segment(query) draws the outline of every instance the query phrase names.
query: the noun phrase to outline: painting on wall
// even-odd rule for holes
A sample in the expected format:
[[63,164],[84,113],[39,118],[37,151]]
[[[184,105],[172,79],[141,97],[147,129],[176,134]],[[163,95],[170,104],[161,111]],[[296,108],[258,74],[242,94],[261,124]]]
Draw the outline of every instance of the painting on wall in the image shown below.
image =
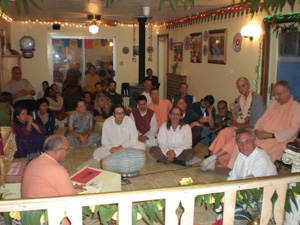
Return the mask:
[[190,46],[189,50],[190,50],[191,57],[190,61],[193,63],[201,63],[202,61],[202,32],[197,32],[199,33],[192,33],[190,34],[191,38]]
[[176,42],[178,43],[174,43],[174,61],[182,61],[183,59],[183,43],[181,42]]
[[208,55],[208,63],[225,64],[226,64],[226,53],[227,33],[227,29],[222,29],[218,30],[211,30],[209,31],[208,48],[209,48]]

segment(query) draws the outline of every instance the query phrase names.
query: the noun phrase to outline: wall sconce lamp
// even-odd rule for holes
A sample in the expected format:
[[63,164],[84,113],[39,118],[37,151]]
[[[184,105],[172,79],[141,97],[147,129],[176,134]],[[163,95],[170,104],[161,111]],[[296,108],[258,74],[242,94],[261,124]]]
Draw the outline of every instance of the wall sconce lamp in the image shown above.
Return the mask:
[[99,27],[97,26],[95,21],[93,21],[89,27],[89,32],[93,34],[94,34],[98,33],[99,29]]
[[254,37],[259,35],[260,33],[260,28],[259,28],[256,26],[245,26],[241,29],[241,33],[243,37],[248,38],[252,41]]

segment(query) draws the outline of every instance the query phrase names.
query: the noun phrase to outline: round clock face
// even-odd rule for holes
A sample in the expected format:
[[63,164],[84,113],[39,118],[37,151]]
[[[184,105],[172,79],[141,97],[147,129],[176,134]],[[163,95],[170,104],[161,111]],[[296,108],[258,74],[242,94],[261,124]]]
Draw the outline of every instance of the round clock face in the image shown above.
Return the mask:
[[22,50],[29,51],[33,50],[35,46],[35,40],[30,36],[24,36],[20,39],[19,43]]

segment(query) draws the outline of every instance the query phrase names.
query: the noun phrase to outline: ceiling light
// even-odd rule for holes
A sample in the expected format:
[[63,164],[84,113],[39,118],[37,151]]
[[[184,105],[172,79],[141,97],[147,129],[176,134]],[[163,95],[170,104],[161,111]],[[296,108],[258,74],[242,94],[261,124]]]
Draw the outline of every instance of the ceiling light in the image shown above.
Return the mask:
[[96,22],[92,22],[90,26],[89,27],[89,32],[93,34],[94,34],[98,33],[99,29],[99,28],[96,24]]
[[113,42],[111,42],[113,41],[109,42],[109,46],[112,47],[113,46]]
[[143,12],[144,16],[148,17],[150,14],[150,6],[143,6]]

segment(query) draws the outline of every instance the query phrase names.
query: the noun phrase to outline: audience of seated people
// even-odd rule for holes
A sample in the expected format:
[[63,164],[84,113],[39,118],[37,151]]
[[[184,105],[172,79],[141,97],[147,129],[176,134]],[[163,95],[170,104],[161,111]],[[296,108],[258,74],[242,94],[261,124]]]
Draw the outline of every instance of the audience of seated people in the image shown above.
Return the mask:
[[123,104],[123,99],[121,95],[116,92],[117,85],[115,81],[114,80],[110,80],[112,81],[109,81],[108,86],[108,92],[107,90],[106,94],[111,101],[113,105]]
[[100,144],[100,137],[99,133],[94,131],[94,118],[92,112],[88,111],[87,112],[86,106],[83,100],[77,100],[77,101],[74,106],[75,110],[71,112],[69,116],[68,117],[68,127],[67,131],[65,135],[70,143],[70,147],[73,148],[80,148],[87,147],[96,146]]
[[146,146],[153,146],[157,145],[157,121],[156,117],[155,112],[147,107],[147,99],[144,95],[140,95],[137,99],[137,106],[138,108],[132,110],[132,112],[130,116],[133,120],[135,122],[138,133],[138,140],[146,144]]
[[19,106],[15,108],[13,120],[14,129],[16,136],[16,140],[17,150],[14,156],[16,158],[22,158],[27,157],[27,163],[41,154],[42,148],[45,138],[46,131],[45,131],[44,127],[40,125],[34,121],[32,116],[28,114],[28,109],[24,106]]
[[232,118],[232,126],[224,129],[220,132],[214,141],[208,148],[213,152],[213,155],[206,159],[201,163],[201,169],[204,171],[209,164],[215,164],[217,157],[220,162],[222,167],[228,167],[232,168],[232,162],[229,166],[229,162],[233,148],[236,144],[235,135],[235,131],[236,127],[244,126],[245,127],[254,127],[258,119],[262,116],[265,111],[265,105],[263,100],[261,96],[251,90],[249,82],[247,78],[241,77],[236,82],[237,87],[241,95],[236,98],[235,102],[231,103],[230,107]]
[[[180,84],[180,94],[174,96],[173,109],[170,100],[159,98],[159,92],[152,83],[156,81],[151,69],[146,70],[149,77],[144,80],[145,91],[137,98],[137,108],[132,110],[130,117],[125,115],[122,96],[116,92],[116,82],[111,79],[108,83],[108,90],[106,93],[95,68],[92,64],[85,79],[85,92],[83,93],[76,71],[72,67],[69,71],[63,84],[62,96],[56,83],[50,86],[47,81],[42,82],[43,90],[39,92],[38,101],[34,101],[32,97],[35,93],[34,89],[28,80],[22,78],[21,68],[17,67],[12,68],[12,80],[5,85],[3,96],[1,96],[0,101],[1,116],[6,121],[5,126],[9,125],[9,120],[12,109],[9,98],[5,93],[11,96],[15,107],[13,119],[16,136],[17,151],[15,157],[26,157],[28,162],[40,155],[45,138],[55,133],[55,124],[63,126],[67,122],[66,140],[60,137],[61,142],[73,148],[100,146],[94,151],[93,158],[99,161],[113,153],[125,148],[133,148],[145,150],[146,146],[150,146],[150,153],[155,159],[164,163],[174,162],[183,165],[190,165],[195,162],[197,151],[193,148],[200,140],[208,146],[207,136],[211,135],[209,140],[214,142],[208,147],[214,154],[202,161],[200,167],[201,171],[214,170],[218,158],[221,167],[233,168],[229,175],[228,180],[277,174],[272,163],[280,157],[287,144],[295,139],[300,129],[300,104],[293,100],[289,84],[285,81],[278,81],[274,87],[275,101],[270,104],[267,109],[261,96],[251,90],[248,78],[240,77],[236,82],[237,88],[240,94],[228,108],[226,101],[222,100],[217,103],[218,114],[213,106],[215,98],[211,95],[206,96],[198,102],[194,102],[194,97],[188,94],[188,85],[184,83]],[[56,65],[56,82],[61,75]],[[102,131],[100,144],[100,134],[94,130]],[[99,129],[93,129],[100,123]],[[42,91],[45,97],[40,98]],[[29,111],[36,107],[35,111]]]
[[143,90],[145,91],[140,94],[143,95],[147,98],[147,104],[148,106],[151,102],[150,91],[152,88],[152,81],[148,79],[147,78],[144,82],[144,84],[143,84],[145,89]]
[[49,108],[49,103],[47,99],[46,98],[42,98],[37,101],[37,105],[38,109],[33,112],[32,115],[34,121],[45,129],[45,136],[47,137],[51,135],[56,131],[55,126],[55,114]]
[[154,111],[156,115],[157,120],[157,124],[158,130],[162,124],[166,122],[167,122],[170,109],[172,108],[172,106],[171,102],[167,99],[163,99],[159,98],[159,92],[157,88],[153,88],[150,90],[151,102],[148,106],[148,108]]
[[145,143],[138,141],[138,133],[135,125],[132,119],[125,115],[125,110],[123,105],[115,105],[113,109],[113,116],[112,116],[105,120],[103,127],[102,134],[101,142],[102,146],[94,151],[93,156],[94,160],[100,161],[110,155],[124,148],[134,148],[138,149],[145,150],[146,146]]
[[194,96],[188,94],[188,84],[186,83],[181,83],[180,86],[179,90],[179,94],[175,95],[173,98],[172,102],[174,102],[175,99],[179,97],[183,97],[184,98],[188,108],[190,109],[192,105],[193,102],[195,101]]
[[195,156],[197,152],[196,150],[192,148],[192,134],[190,126],[186,124],[182,121],[183,113],[179,107],[175,106],[169,112],[168,118],[167,122],[163,123],[160,128],[158,134],[158,146],[152,147],[150,149],[150,153],[154,158],[160,162],[167,163],[173,163],[182,165],[186,166]]

